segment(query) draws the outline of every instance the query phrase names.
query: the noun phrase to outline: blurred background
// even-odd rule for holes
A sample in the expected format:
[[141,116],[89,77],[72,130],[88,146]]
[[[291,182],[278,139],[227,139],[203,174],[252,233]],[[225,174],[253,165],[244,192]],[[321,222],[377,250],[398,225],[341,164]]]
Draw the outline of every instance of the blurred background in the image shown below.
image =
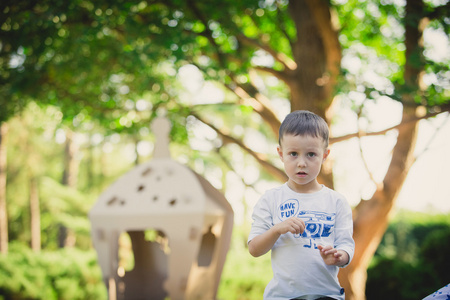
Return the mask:
[[[1,0],[0,10],[0,299],[107,299],[106,290],[92,245],[87,214],[99,195],[114,181],[138,164],[152,159],[155,137],[149,126],[155,117],[166,116],[172,124],[170,136],[172,158],[201,174],[226,196],[235,211],[234,232],[217,299],[261,299],[265,286],[271,278],[270,254],[256,259],[249,255],[246,246],[253,206],[267,189],[282,184],[286,178],[276,152],[279,124],[290,111],[300,109],[312,110],[326,119],[331,129],[330,154],[318,181],[344,194],[353,208],[356,254],[351,264],[340,271],[340,282],[346,289],[346,299],[421,299],[449,283],[450,223],[449,155],[450,143],[450,3],[445,0],[320,0],[202,1],[44,0],[39,1]],[[125,249],[120,261],[127,270],[133,269],[133,259]]]

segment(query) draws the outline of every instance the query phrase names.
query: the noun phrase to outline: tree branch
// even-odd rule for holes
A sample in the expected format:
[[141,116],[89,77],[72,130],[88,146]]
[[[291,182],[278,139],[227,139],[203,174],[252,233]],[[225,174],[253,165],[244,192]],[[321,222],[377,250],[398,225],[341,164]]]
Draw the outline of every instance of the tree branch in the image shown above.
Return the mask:
[[190,8],[193,13],[203,24],[207,33],[207,34],[204,35],[208,40],[214,47],[215,48],[218,60],[221,67],[225,68],[225,59],[224,55],[220,50],[220,48],[213,37],[212,32],[209,28],[208,23],[208,21],[203,15],[196,5],[196,2],[192,0],[187,0],[188,5],[186,6]]
[[266,158],[263,154],[257,153],[248,147],[240,140],[233,137],[228,133],[223,130],[221,130],[205,120],[198,115],[192,112],[191,114],[200,121],[214,130],[225,142],[229,142],[233,143],[237,145],[242,149],[249,154],[269,173],[274,175],[274,177],[281,181],[286,181],[287,177],[283,170],[281,170],[266,160]]
[[[376,185],[378,185],[372,173],[369,168],[366,160],[365,159],[362,147],[361,135],[361,131],[359,127],[359,122],[357,122],[358,142],[360,154],[364,166],[372,182]],[[358,115],[358,120],[359,120],[361,115],[363,106],[364,106],[364,101],[360,107],[359,107],[357,115]]]
[[[253,84],[249,84],[245,85],[238,82],[234,73],[230,72],[229,77],[233,82],[233,84],[227,84],[220,80],[218,80],[222,85],[233,93],[239,98],[241,103],[244,103],[252,107],[256,113],[258,113],[262,119],[266,121],[270,126],[274,135],[278,135],[278,129],[281,123],[280,121],[271,107],[270,100],[263,96]],[[207,70],[206,70],[201,66],[192,61],[188,63],[195,65],[203,74],[207,74]]]
[[426,147],[418,154],[415,156],[414,161],[415,162],[425,153],[428,151],[429,151],[431,143],[435,140],[438,134],[450,120],[450,114],[448,114],[447,117],[446,121],[441,124],[434,132],[432,136],[430,138],[428,142]]
[[285,27],[283,25],[283,21],[281,17],[281,14],[280,5],[278,1],[276,2],[277,6],[277,20],[278,22],[276,23],[278,27],[288,41],[292,49],[292,44],[293,42],[291,38],[288,34]]
[[281,123],[275,113],[270,107],[270,101],[261,94],[254,85],[250,84],[245,85],[238,82],[233,77],[233,80],[236,86],[225,85],[225,86],[243,100],[243,102],[247,103],[260,115],[262,119],[266,121],[271,128],[274,135],[278,135],[278,130]]
[[279,71],[275,70],[272,68],[260,66],[256,66],[252,68],[263,72],[268,73],[274,76],[280,80],[284,82],[285,82],[290,79],[291,76],[287,75],[287,73],[293,73],[291,72],[283,71]]
[[244,177],[237,173],[235,168],[231,165],[230,160],[225,158],[223,154],[220,152],[221,148],[217,148],[217,151],[216,151],[219,156],[228,169],[236,174],[240,179],[243,185],[246,187],[252,188],[254,191],[258,191],[257,190],[254,185],[246,183],[244,179]]
[[[359,132],[354,133],[338,137],[331,137],[329,143],[332,144],[344,141],[353,138],[357,137],[382,135],[392,130],[411,124],[411,123],[421,121],[419,120],[430,118],[442,113],[442,111],[438,111],[440,112],[435,112],[427,113],[426,115],[418,117],[416,116],[404,121],[399,124],[380,131],[372,132],[367,132],[363,133]],[[448,108],[444,111],[450,111],[450,108]]]
[[241,42],[241,43],[249,46],[253,46],[255,47],[263,50],[269,54],[277,61],[281,63],[285,68],[285,69],[292,70],[296,70],[297,66],[296,62],[283,53],[275,51],[275,50],[271,48],[268,44],[264,43],[261,43],[260,40],[251,39],[243,34],[240,34],[235,37]]

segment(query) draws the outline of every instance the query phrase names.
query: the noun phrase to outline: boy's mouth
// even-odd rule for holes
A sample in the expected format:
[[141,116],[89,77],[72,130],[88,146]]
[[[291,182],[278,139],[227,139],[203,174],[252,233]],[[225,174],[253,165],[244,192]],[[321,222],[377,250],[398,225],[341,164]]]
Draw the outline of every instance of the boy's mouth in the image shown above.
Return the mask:
[[297,172],[297,175],[303,176],[307,175],[307,173],[303,171],[299,171],[301,172]]

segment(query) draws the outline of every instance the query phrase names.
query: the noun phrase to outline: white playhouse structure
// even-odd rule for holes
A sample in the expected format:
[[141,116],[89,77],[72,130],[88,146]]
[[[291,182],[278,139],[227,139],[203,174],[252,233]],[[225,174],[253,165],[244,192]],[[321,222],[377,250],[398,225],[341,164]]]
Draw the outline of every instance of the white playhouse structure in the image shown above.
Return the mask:
[[[205,179],[185,166],[178,163],[170,158],[168,133],[170,129],[170,122],[164,118],[157,118],[151,126],[157,137],[153,160],[139,165],[124,175],[103,192],[89,213],[92,229],[93,244],[98,254],[98,259],[108,291],[109,300],[132,299],[210,300],[215,299],[223,267],[229,247],[233,225],[233,211],[226,198]],[[134,258],[134,269],[127,271],[119,268],[119,236],[124,233],[129,234]],[[153,239],[148,238],[149,229],[153,234]]]

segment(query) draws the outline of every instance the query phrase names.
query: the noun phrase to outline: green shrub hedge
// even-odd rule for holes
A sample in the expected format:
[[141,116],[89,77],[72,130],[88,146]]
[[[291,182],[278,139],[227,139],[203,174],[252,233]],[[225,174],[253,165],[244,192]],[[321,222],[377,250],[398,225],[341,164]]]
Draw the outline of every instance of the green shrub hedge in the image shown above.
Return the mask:
[[419,248],[418,257],[412,262],[402,260],[397,257],[378,257],[373,265],[368,270],[368,277],[366,287],[366,294],[367,300],[400,300],[421,299],[446,285],[450,282],[450,261],[447,256],[450,252],[450,227],[444,227],[433,231],[429,231],[427,235],[423,235],[423,241]]
[[33,252],[28,247],[17,244],[11,244],[8,255],[0,255],[0,299],[4,300],[35,299],[58,300],[73,299],[88,300],[90,299],[95,300],[106,299],[106,289],[102,281],[100,269],[97,263],[95,251],[83,251],[75,249],[63,249],[55,251],[49,251]]

